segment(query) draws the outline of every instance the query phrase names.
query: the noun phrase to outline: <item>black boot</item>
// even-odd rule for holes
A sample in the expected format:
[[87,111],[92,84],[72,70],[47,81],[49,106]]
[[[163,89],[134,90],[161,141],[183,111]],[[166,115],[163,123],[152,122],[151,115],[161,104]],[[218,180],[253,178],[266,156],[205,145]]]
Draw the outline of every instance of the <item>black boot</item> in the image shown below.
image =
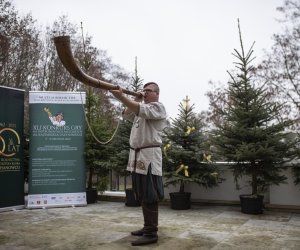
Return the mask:
[[143,236],[144,231],[143,227],[142,229],[134,231],[131,232],[131,235],[136,236]]
[[[143,236],[144,232],[144,227],[143,228],[138,230],[134,231],[131,232],[131,235],[136,236]],[[145,227],[146,222],[145,219],[144,208],[143,210],[144,224]]]
[[149,244],[156,243],[158,241],[158,237],[157,234],[155,235],[144,235],[137,240],[132,242],[132,246],[146,245]]
[[144,218],[145,225],[144,223],[143,233],[142,237],[132,243],[133,246],[144,245],[155,243],[159,240],[157,235],[158,227],[157,229],[158,223],[158,203],[151,203],[151,204],[142,202],[142,206]]

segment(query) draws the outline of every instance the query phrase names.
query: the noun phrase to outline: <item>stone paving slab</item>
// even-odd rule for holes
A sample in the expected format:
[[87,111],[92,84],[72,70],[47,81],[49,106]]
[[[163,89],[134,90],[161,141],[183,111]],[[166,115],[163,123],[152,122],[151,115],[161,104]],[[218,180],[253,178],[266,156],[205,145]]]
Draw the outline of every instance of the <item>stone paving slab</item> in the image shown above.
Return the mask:
[[75,207],[40,209],[26,209],[4,212],[0,213],[0,250],[29,250],[59,249],[63,250],[86,249],[90,250],[102,249],[106,250],[133,249],[189,250],[208,249],[218,250],[235,249],[295,249],[300,250],[300,214],[285,212],[266,211],[261,215],[250,215],[241,213],[239,207],[223,206],[193,206],[188,210],[173,210],[168,206],[159,206],[159,239],[158,243],[146,246],[132,247],[130,242],[138,238],[130,235],[131,231],[141,228],[143,223],[141,207],[128,207],[122,202],[115,202],[101,201],[84,207]]

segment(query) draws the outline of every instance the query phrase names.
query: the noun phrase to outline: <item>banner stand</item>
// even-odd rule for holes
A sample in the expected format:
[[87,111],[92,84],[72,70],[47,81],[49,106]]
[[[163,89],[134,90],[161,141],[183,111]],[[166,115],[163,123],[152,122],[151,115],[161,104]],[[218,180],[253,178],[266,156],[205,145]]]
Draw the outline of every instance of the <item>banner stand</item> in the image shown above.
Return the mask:
[[84,115],[85,93],[81,92],[36,91],[29,91],[30,121],[30,150],[29,173],[28,198],[27,208],[42,208],[72,206],[82,206],[87,205],[86,198],[85,179],[85,160],[84,156],[85,134],[85,119]]
[[24,137],[23,132],[24,124],[23,126],[24,118],[24,90],[12,88],[4,86],[0,86],[0,165],[0,212],[5,211],[20,209],[24,208],[24,181],[25,183],[24,174]]

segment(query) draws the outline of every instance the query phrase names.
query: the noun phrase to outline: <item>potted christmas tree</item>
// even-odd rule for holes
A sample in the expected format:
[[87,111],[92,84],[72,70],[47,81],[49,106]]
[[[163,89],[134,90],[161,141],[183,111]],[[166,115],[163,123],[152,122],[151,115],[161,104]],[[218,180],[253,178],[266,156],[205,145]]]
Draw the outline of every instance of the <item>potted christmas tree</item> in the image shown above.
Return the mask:
[[266,187],[271,184],[279,184],[285,181],[286,177],[281,172],[282,169],[281,164],[285,161],[290,159],[294,153],[294,142],[287,139],[287,134],[283,131],[292,123],[280,120],[278,116],[280,113],[281,106],[275,103],[270,100],[270,95],[264,86],[255,86],[253,79],[253,66],[250,65],[252,61],[253,45],[247,53],[245,53],[241,36],[240,27],[238,24],[241,49],[240,53],[237,49],[233,54],[238,60],[235,64],[237,69],[236,74],[229,73],[231,79],[228,84],[226,103],[222,106],[216,107],[216,112],[222,115],[221,122],[215,124],[217,128],[214,132],[214,145],[218,148],[218,153],[222,155],[227,161],[234,162],[231,167],[236,181],[243,176],[248,176],[250,185],[252,190],[251,194],[240,195],[241,209],[242,213],[259,214],[263,212],[263,193]]
[[170,127],[165,131],[164,138],[164,168],[165,186],[172,185],[179,185],[179,191],[170,193],[171,208],[181,210],[190,208],[191,204],[191,193],[184,190],[186,183],[196,183],[205,187],[212,187],[218,184],[220,180],[220,176],[215,166],[209,160],[205,160],[205,149],[206,145],[203,130],[204,126],[200,119],[193,111],[194,105],[190,106],[188,96],[179,106],[179,114],[177,118],[171,120]]

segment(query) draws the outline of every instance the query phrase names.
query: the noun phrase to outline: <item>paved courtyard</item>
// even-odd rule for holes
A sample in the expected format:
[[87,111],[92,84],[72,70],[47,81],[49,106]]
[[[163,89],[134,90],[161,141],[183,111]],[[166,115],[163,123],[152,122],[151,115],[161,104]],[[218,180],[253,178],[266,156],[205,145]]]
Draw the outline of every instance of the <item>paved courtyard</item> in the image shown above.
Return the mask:
[[265,211],[263,215],[252,215],[242,214],[239,207],[225,206],[205,206],[195,205],[189,210],[180,211],[171,209],[166,205],[160,206],[159,223],[159,239],[158,243],[146,246],[133,247],[130,242],[138,238],[130,235],[130,231],[139,229],[143,223],[141,207],[126,207],[123,202],[98,201],[100,202],[83,207],[78,207],[39,209],[27,209],[4,212],[0,213],[0,249],[7,250],[49,249],[59,249],[63,250],[72,249],[101,249],[106,250],[129,249],[146,249],[177,250],[212,249],[216,250],[235,249],[300,249],[300,214],[288,212]]

